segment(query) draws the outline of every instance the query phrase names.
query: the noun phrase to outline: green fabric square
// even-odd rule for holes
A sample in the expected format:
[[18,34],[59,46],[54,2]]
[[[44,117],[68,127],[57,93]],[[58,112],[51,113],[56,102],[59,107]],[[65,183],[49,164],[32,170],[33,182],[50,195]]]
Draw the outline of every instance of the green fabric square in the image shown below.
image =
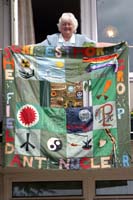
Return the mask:
[[46,157],[54,161],[58,161],[58,159],[62,158],[66,158],[66,149],[67,141],[66,134],[61,134],[44,131],[42,131],[41,134],[41,145],[40,145],[41,147],[40,152],[41,156]]
[[[113,153],[113,144],[111,138],[106,132],[106,131],[102,129],[100,130],[95,130],[93,133],[93,156],[96,157],[111,156]],[[117,129],[110,129],[110,131],[113,139],[114,138],[115,138],[116,152],[114,153],[118,153],[118,149],[117,144],[118,142]]]
[[109,101],[115,101],[116,99],[116,74],[113,70],[113,68],[109,67],[107,68],[101,69],[99,73],[100,73],[98,78],[95,78],[91,80],[92,99],[93,105],[102,104]]
[[22,102],[20,101],[27,103],[25,102],[29,103],[29,102],[33,104],[40,104],[40,82],[37,80],[25,80],[25,81],[21,78],[18,77],[14,80],[16,80],[16,102]]
[[84,63],[82,59],[74,59],[70,58],[72,59],[66,59],[65,62],[65,68],[66,80],[72,82],[77,82],[82,81],[89,80],[90,76],[89,72],[88,74],[86,70],[86,69],[88,65],[88,63]]
[[41,109],[43,109],[43,119],[42,117],[43,123],[42,121],[43,125],[43,129],[49,132],[58,133],[62,134],[66,133],[66,113],[64,108],[45,108],[47,107]]

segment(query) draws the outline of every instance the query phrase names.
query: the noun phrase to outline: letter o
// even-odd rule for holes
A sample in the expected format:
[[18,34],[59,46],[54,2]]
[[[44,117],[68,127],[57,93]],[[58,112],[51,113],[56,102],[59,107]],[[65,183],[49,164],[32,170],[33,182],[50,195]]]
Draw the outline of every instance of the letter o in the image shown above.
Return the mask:
[[120,96],[121,95],[124,93],[125,93],[125,89],[126,89],[124,84],[122,83],[118,83],[117,86],[117,92]]
[[96,50],[93,46],[92,48],[88,47],[89,48],[86,48],[84,52],[85,54],[85,56],[91,57],[95,55],[96,54]]

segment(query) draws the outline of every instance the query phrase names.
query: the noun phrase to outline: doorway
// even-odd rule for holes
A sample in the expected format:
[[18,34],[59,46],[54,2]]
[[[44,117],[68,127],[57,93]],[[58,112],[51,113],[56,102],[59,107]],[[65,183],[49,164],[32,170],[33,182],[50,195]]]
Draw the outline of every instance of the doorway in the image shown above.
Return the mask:
[[77,33],[79,33],[81,32],[81,28],[80,5],[80,0],[57,0],[56,1],[52,0],[45,1],[43,0],[32,0],[33,16],[34,25],[35,31],[35,37],[36,43],[42,42],[46,37],[48,35],[58,32],[58,30],[57,26],[58,20],[63,12],[72,12],[78,20],[79,24],[77,31]]

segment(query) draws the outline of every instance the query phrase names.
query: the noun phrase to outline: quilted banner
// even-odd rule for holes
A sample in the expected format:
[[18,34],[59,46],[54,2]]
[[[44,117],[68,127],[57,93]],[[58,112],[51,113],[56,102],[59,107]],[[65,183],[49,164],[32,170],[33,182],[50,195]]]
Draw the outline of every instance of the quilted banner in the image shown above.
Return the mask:
[[130,135],[128,84],[128,45],[124,42],[110,47],[97,48],[93,47],[48,47],[32,45],[20,46],[13,46],[5,48],[3,52],[3,86],[4,96],[3,101],[4,123],[3,133],[4,137],[4,167],[27,167],[41,169],[67,169],[67,170],[99,168],[130,167]]

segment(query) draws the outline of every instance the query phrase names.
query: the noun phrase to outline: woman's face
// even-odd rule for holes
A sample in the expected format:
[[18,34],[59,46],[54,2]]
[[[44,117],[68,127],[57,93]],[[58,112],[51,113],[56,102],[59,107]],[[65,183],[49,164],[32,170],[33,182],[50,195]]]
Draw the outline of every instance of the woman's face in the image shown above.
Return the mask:
[[72,24],[71,20],[64,20],[61,24],[60,30],[63,36],[68,36],[66,35],[71,36],[72,35],[74,31],[73,28],[73,22]]

